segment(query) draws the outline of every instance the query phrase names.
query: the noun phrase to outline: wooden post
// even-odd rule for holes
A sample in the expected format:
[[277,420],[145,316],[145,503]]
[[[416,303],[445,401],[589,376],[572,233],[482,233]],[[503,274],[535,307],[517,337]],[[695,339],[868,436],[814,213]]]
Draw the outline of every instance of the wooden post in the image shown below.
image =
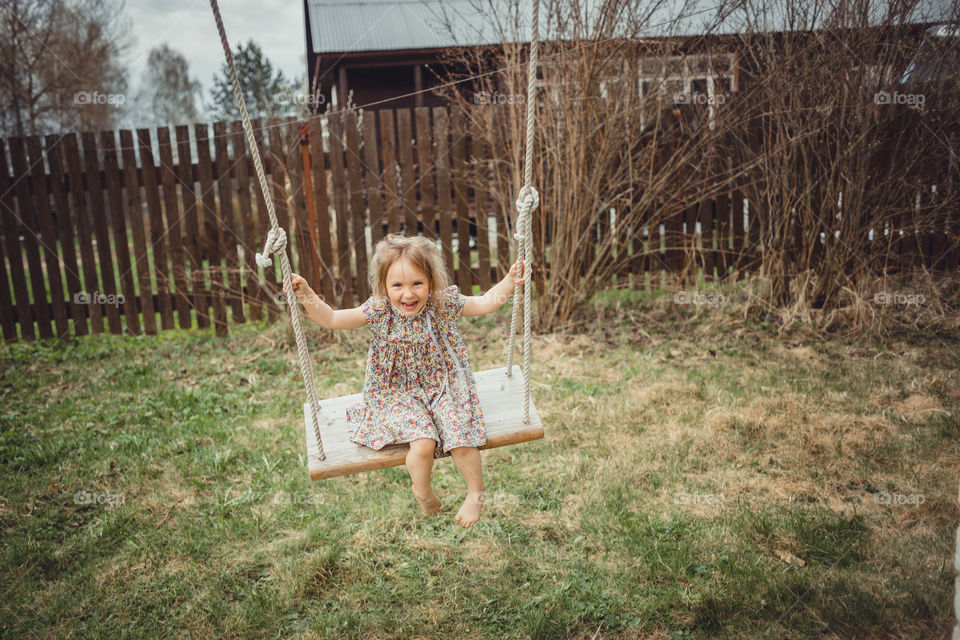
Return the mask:
[[310,251],[311,282],[319,288],[321,279],[319,265],[317,258],[319,243],[317,228],[316,210],[314,204],[314,199],[312,169],[310,155],[310,136],[309,121],[302,121],[297,124],[300,137],[300,147],[301,153],[303,188],[306,204],[306,218],[310,241],[310,247],[302,251]]
[[338,86],[337,107],[342,110],[346,107],[348,99],[347,75],[347,71],[345,67],[341,65],[338,70]]
[[416,95],[415,96],[415,106],[419,108],[424,106],[424,102],[422,90],[423,86],[422,64],[416,64],[414,67],[414,86]]
[[[306,147],[299,123],[292,119],[286,120],[286,164],[289,183],[290,213],[291,230],[288,234],[288,245],[291,249],[291,260],[296,259],[296,272],[305,277],[313,273],[312,243],[306,218],[306,198],[303,179],[304,168],[303,161],[303,151]],[[289,243],[289,239],[295,239],[295,245]]]

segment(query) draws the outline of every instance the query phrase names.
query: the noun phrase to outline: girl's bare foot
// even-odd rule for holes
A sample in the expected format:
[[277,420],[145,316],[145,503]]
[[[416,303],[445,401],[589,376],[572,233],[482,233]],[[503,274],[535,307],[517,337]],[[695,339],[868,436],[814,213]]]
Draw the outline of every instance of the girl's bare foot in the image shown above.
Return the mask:
[[421,508],[426,515],[435,515],[440,511],[442,504],[431,488],[428,495],[419,495],[416,488],[412,486],[413,495],[421,506]]
[[471,527],[479,518],[481,513],[482,505],[485,496],[485,492],[474,492],[468,491],[466,499],[455,517],[455,522],[465,527]]

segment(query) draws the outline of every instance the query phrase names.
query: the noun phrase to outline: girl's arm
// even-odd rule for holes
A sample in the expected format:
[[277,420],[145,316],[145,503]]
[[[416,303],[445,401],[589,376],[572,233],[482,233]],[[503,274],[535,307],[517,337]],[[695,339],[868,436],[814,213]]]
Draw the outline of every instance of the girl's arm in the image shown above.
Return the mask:
[[515,262],[511,267],[509,273],[497,284],[481,296],[467,296],[461,314],[463,316],[477,316],[492,313],[501,307],[513,294],[515,285],[526,282],[522,267],[520,267],[520,278],[517,277],[518,266],[519,262]]
[[366,325],[366,320],[360,307],[338,310],[334,310],[317,295],[302,277],[296,274],[291,274],[291,282],[297,299],[303,303],[307,316],[322,327],[333,330],[358,328]]

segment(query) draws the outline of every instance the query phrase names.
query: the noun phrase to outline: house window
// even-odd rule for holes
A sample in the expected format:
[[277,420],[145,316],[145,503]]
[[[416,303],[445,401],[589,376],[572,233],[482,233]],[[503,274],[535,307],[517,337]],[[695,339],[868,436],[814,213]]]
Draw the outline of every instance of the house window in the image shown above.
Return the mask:
[[620,99],[624,99],[625,79],[631,76],[627,63],[624,61],[619,70],[610,73],[600,80],[598,88],[598,96],[600,100]]
[[[715,111],[729,93],[736,90],[735,59],[733,54],[705,55],[697,55],[642,59],[639,67],[638,90],[642,101],[655,97],[658,105],[669,103],[683,103],[702,104],[707,106],[707,120],[711,129],[715,129]],[[646,113],[641,110],[641,130],[646,128]]]

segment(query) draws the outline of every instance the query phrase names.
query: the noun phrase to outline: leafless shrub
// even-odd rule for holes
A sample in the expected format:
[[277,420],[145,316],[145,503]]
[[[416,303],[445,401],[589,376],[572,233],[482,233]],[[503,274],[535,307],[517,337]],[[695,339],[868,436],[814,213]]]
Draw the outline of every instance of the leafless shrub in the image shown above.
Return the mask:
[[[741,98],[750,125],[744,129],[731,129],[734,164],[756,163],[755,179],[742,189],[749,202],[761,257],[760,273],[771,280],[770,302],[777,307],[801,305],[832,309],[855,301],[849,294],[875,276],[910,266],[909,252],[929,253],[928,236],[934,232],[943,233],[947,212],[957,209],[957,194],[945,193],[945,182],[956,176],[956,123],[960,115],[957,86],[900,85],[901,75],[918,47],[923,30],[903,22],[914,2],[886,4],[881,14],[876,4],[861,0],[838,4],[812,0],[801,3],[790,0],[773,6],[792,18],[793,31],[781,33],[747,33],[740,38],[744,67],[754,70],[744,84]],[[749,2],[743,6],[751,24],[757,24],[772,5]]]
[[[562,325],[600,287],[608,287],[615,276],[625,277],[645,256],[655,269],[664,268],[662,248],[682,249],[672,226],[661,236],[659,227],[689,206],[717,194],[730,180],[728,164],[713,161],[724,130],[716,124],[721,116],[715,105],[679,104],[666,82],[643,95],[638,92],[638,71],[643,59],[679,57],[692,48],[709,58],[706,41],[675,40],[650,42],[640,39],[661,5],[641,9],[636,3],[611,1],[598,4],[594,12],[572,2],[545,3],[548,29],[553,36],[542,42],[537,108],[535,187],[541,192],[541,206],[534,216],[533,229],[538,268],[534,271],[540,326],[547,329]],[[527,79],[526,46],[506,41],[499,47],[460,50],[457,59],[471,76],[482,74],[494,65],[503,71],[481,76],[477,84],[455,94],[471,120],[474,131],[482,130],[493,151],[488,186],[501,206],[501,219],[514,218],[513,201],[521,185]],[[682,280],[684,273],[669,271],[670,280]],[[715,126],[706,126],[711,116]]]
[[[749,202],[748,256],[729,255],[724,264],[755,271],[770,282],[768,305],[777,308],[804,306],[809,310],[842,306],[867,278],[910,265],[904,243],[928,249],[929,231],[942,230],[949,211],[958,209],[956,156],[957,81],[924,90],[924,104],[884,104],[881,94],[904,93],[898,79],[922,41],[913,2],[902,0],[881,6],[868,0],[829,3],[822,0],[732,3],[694,21],[695,14],[620,0],[587,3],[553,0],[543,3],[545,19],[538,94],[534,186],[541,191],[541,205],[534,218],[535,282],[540,326],[547,330],[564,324],[598,287],[619,286],[642,268],[665,273],[667,286],[692,279],[706,249],[729,254],[728,220],[715,220],[720,235],[717,246],[690,244],[681,244],[678,221],[686,208],[724,193],[741,194]],[[514,2],[495,20],[504,42],[498,47],[460,49],[452,56],[466,71],[457,80],[480,76],[452,93],[493,150],[489,173],[480,173],[496,198],[503,224],[514,217],[513,200],[522,184],[527,48],[522,15]],[[680,85],[670,85],[671,65],[706,65],[705,76],[719,78],[731,53],[736,63],[735,87],[714,86],[705,104],[673,99]],[[658,73],[645,68],[662,64]]]

